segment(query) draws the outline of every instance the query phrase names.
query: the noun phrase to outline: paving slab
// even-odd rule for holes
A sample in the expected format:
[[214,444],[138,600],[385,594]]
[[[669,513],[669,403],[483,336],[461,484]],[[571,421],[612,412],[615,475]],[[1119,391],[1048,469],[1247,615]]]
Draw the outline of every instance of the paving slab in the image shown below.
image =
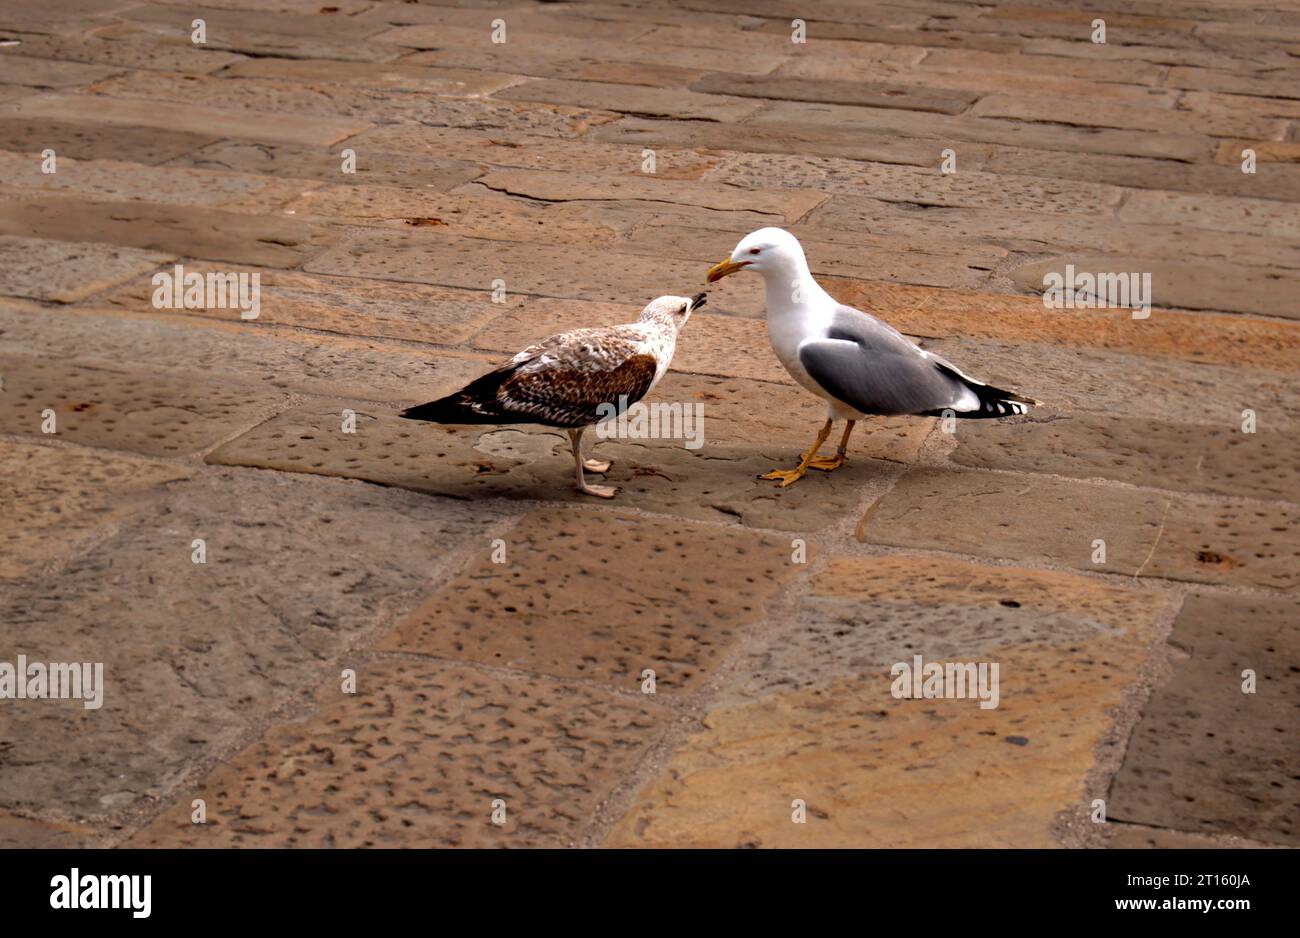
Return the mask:
[[496,357],[445,350],[434,356],[402,344],[375,339],[334,336],[292,328],[257,325],[256,321],[224,321],[202,316],[184,316],[158,312],[147,315],[108,308],[68,308],[68,314],[52,318],[46,310],[0,304],[0,316],[8,346],[16,353],[56,359],[78,358],[83,363],[113,370],[128,361],[142,368],[170,370],[185,374],[218,374],[276,389],[319,395],[348,395],[366,400],[415,400],[425,394],[430,398],[453,391],[490,368]]
[[[50,240],[6,234],[0,235],[0,294],[65,303],[73,302],[134,277],[142,277],[158,265],[171,259],[169,255],[110,244],[80,242],[75,240]],[[0,232],[5,222],[0,220]]]
[[17,45],[5,47],[5,54],[73,62],[81,62],[132,69],[153,69],[198,74],[206,74],[242,60],[242,56],[194,45],[188,36],[178,37],[172,42],[149,41],[124,35],[120,26],[104,26],[88,35],[38,35],[25,32]]
[[[1295,627],[1300,620],[1300,605],[1294,598],[1276,599],[1201,593],[1188,596],[1170,634],[1172,675],[1154,689],[1130,740],[1123,765],[1112,784],[1107,811],[1117,820],[1202,833],[1233,834],[1261,842],[1294,846],[1300,843],[1300,782],[1295,778],[1293,737],[1297,692],[1294,665],[1300,650]],[[1256,692],[1243,694],[1243,670],[1255,671]]]
[[79,123],[28,118],[0,117],[0,146],[9,151],[26,154],[38,154],[47,149],[53,149],[58,156],[81,160],[111,158],[135,164],[154,165],[176,158],[211,143],[215,138],[209,135],[161,130],[156,128],[142,128],[105,125],[83,125]]
[[[21,201],[9,199],[0,209],[0,233],[23,240],[40,239],[78,243],[92,242],[115,255],[138,258],[147,251],[156,263],[179,255],[243,265],[294,267],[338,238],[337,231],[280,214],[256,215],[251,213],[139,201],[120,201],[81,198],[73,195],[42,196],[35,193],[24,193]],[[74,298],[80,299],[103,287],[76,289]],[[70,277],[71,271],[60,270],[51,276],[58,278]]]
[[164,130],[205,134],[218,130],[224,135],[239,138],[305,144],[330,144],[368,128],[369,123],[342,119],[256,111],[234,108],[212,108],[189,103],[111,97],[100,94],[63,94],[51,93],[8,103],[0,108],[0,112],[30,118],[80,123],[152,127]]
[[1243,432],[1242,427],[1129,419],[1121,416],[1081,414],[1057,420],[1008,420],[1005,425],[992,426],[977,420],[959,427],[953,461],[964,466],[1036,472],[1079,478],[1106,478],[1165,489],[1261,499],[1296,500],[1300,493],[1300,445],[1288,428],[1275,426],[1265,431]]
[[[1300,584],[1295,559],[1300,556],[1295,509],[1265,505],[1233,505],[1150,490],[1109,487],[1022,474],[916,469],[904,475],[889,493],[870,507],[859,526],[856,536],[865,543],[946,551],[1039,564],[1050,563],[1091,572],[1289,590]],[[1105,563],[1093,563],[1097,539],[1105,542]]]
[[[300,180],[314,180],[328,184],[405,186],[427,191],[447,191],[480,175],[483,170],[478,166],[456,159],[430,158],[395,149],[377,150],[361,142],[366,134],[346,139],[335,146],[237,141],[219,141],[177,157],[168,165],[264,174]],[[356,157],[354,174],[344,172],[344,149],[351,149]]]
[[[494,317],[510,315],[501,311],[518,309],[525,304],[519,297],[498,305],[482,292],[307,274],[261,267],[247,272],[259,274],[261,287],[258,324],[292,326],[353,336],[371,336],[448,345],[461,344]],[[139,313],[153,313],[153,285],[139,277],[100,299],[101,304]],[[238,310],[204,307],[170,312],[232,322],[241,320]],[[223,272],[214,264],[186,261],[184,270],[204,275]]]
[[[259,742],[221,764],[129,842],[134,847],[504,847],[566,847],[578,843],[596,811],[665,731],[672,713],[654,701],[528,675],[510,676],[489,671],[402,660],[372,658],[350,661],[358,676],[357,694],[344,696],[332,682],[320,692],[318,714],[304,722],[275,725]],[[208,802],[207,824],[192,825],[190,802],[198,796]],[[500,825],[493,823],[494,801],[505,811]]]
[[[219,447],[206,458],[210,463],[354,478],[467,500],[502,498],[514,501],[589,504],[592,499],[574,489],[568,440],[561,431],[529,427],[447,427],[403,420],[393,411],[352,401],[318,402],[284,414]],[[690,451],[681,439],[584,439],[591,452],[616,463],[604,480],[621,488],[614,506],[641,509],[688,519],[796,531],[815,531],[838,521],[859,501],[861,484],[888,471],[890,464],[858,458],[833,474],[819,474],[811,483],[780,490],[756,478],[774,467],[790,464],[817,432],[814,425],[803,444],[708,442],[709,426],[705,427],[705,445]],[[357,413],[357,433],[341,433],[343,409]]]
[[[156,372],[88,367],[69,361],[0,355],[5,394],[0,399],[0,432],[156,456],[180,456],[198,452],[255,423],[266,408],[288,399],[285,395],[254,386],[238,384],[198,373],[187,375],[161,375]],[[54,411],[56,433],[44,433],[47,410]]]
[[[1144,657],[1163,598],[1109,586],[1078,576],[1008,567],[986,568],[955,559],[904,557],[835,557],[819,576],[796,621],[783,624],[743,655],[703,720],[605,840],[605,846],[784,847],[1018,847],[1054,845],[1050,830],[1058,812],[1074,809],[1085,799],[1084,781],[1109,722],[1100,707],[1117,704]],[[999,664],[999,705],[984,710],[975,699],[897,699],[892,693],[894,663],[911,665],[916,654],[928,662],[982,662]],[[795,798],[806,805],[806,823],[792,823]]]
[[653,670],[656,696],[695,693],[726,658],[744,630],[762,620],[776,594],[797,574],[789,538],[633,515],[549,510],[530,513],[504,536],[504,562],[498,563],[489,544],[470,552],[479,559],[398,624],[377,648],[604,684],[626,693],[644,693],[644,670]]
[[[324,480],[245,473],[212,475],[169,486],[112,537],[73,559],[58,576],[4,596],[4,615],[11,646],[34,660],[103,662],[105,689],[101,708],[85,710],[80,700],[26,701],[21,708],[7,708],[7,735],[20,739],[60,739],[60,745],[28,752],[20,763],[7,764],[3,808],[71,821],[112,817],[133,824],[197,764],[222,756],[258,722],[293,700],[310,700],[322,686],[339,692],[340,678],[332,663],[357,639],[410,607],[455,557],[446,546],[479,537],[502,516],[494,510]],[[192,563],[194,538],[206,541],[206,564]],[[123,603],[122,596],[150,597],[148,602]]]
[[146,495],[164,484],[187,478],[192,470],[121,454],[91,453],[77,449],[7,442],[0,452],[0,486],[8,506],[1,536],[5,549],[0,559],[0,580],[11,581],[37,576],[43,566],[96,545],[115,524],[147,504]]

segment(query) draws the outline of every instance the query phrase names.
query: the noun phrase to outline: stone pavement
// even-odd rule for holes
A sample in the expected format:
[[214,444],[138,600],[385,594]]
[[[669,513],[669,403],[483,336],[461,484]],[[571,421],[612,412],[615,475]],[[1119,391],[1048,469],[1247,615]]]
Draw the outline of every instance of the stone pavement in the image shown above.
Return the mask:
[[[562,3],[348,0],[7,0],[0,8],[0,622],[0,661],[103,662],[103,708],[72,700],[0,700],[0,845],[1221,846],[1300,844],[1296,730],[1300,660],[1300,384],[1300,6],[1284,0],[1015,0],[708,0]],[[779,491],[755,475],[790,462],[815,434],[823,409],[778,366],[767,343],[757,277],[724,280],[687,327],[655,400],[704,405],[705,446],[668,439],[599,441],[621,495],[605,504],[573,494],[563,435],[532,427],[446,428],[397,420],[398,408],[449,392],[526,343],[565,327],[626,321],[658,293],[692,293],[745,232],[769,224],[797,233],[821,282],[977,374],[1045,401],[1028,418],[957,424],[914,418],[869,421],[843,469]],[[1154,310],[1044,308],[1044,273],[1149,272]],[[999,702],[895,697],[891,667],[914,660],[997,664]],[[226,306],[157,308],[152,277],[179,264],[198,274],[260,274],[258,318]]]

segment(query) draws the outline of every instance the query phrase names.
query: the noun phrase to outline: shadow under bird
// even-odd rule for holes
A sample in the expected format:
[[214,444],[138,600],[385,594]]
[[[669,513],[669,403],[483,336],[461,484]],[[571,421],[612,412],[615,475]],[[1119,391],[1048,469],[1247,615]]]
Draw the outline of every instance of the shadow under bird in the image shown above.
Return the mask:
[[536,424],[568,430],[574,457],[577,487],[582,493],[611,499],[618,491],[617,487],[588,484],[583,470],[602,475],[611,468],[611,461],[582,458],[581,437],[586,428],[619,415],[650,392],[668,370],[674,354],[677,335],[693,311],[705,304],[705,292],[692,297],[660,296],[648,304],[634,323],[604,327],[579,329],[553,335],[521,351],[502,365],[448,396],[403,410],[401,417],[444,424]]
[[[869,314],[837,302],[812,278],[803,249],[796,237],[780,228],[763,228],[741,239],[729,258],[711,267],[706,276],[709,283],[745,270],[761,273],[765,283],[768,333],[775,355],[797,383],[828,402],[827,419],[813,444],[793,470],[774,469],[759,478],[778,481],[783,488],[801,479],[809,468],[832,472],[844,463],[848,441],[856,422],[870,415],[911,415],[992,418],[1026,413],[1038,401],[980,382],[941,357],[920,348],[892,327]],[[817,455],[837,419],[848,421],[834,457]]]

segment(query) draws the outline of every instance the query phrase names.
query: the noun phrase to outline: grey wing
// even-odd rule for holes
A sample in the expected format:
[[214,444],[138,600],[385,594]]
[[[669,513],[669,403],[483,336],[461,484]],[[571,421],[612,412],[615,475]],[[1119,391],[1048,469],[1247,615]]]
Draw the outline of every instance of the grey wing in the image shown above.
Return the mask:
[[894,328],[870,315],[841,305],[835,312],[827,337],[807,340],[799,346],[799,360],[812,378],[834,397],[863,413],[885,415],[918,414],[949,409],[964,410],[979,406],[977,397],[954,367],[919,348]]

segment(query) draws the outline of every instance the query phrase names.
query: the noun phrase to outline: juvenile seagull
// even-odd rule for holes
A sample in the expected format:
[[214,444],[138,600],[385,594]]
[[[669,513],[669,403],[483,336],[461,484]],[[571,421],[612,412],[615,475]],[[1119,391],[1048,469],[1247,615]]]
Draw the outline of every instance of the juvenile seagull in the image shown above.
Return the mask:
[[[919,348],[891,326],[866,313],[838,303],[813,279],[798,239],[780,228],[763,228],[742,239],[729,258],[711,267],[706,277],[709,284],[744,269],[760,272],[765,280],[768,333],[776,357],[799,384],[828,401],[827,421],[795,470],[773,470],[759,478],[779,481],[783,488],[801,479],[809,468],[831,471],[843,465],[848,440],[856,422],[868,415],[943,415],[945,410],[963,418],[986,418],[1025,413],[1034,400],[981,383],[940,357]],[[816,456],[837,418],[848,421],[834,457]]]
[[610,499],[618,492],[617,487],[587,484],[583,469],[602,475],[612,466],[609,460],[582,459],[580,441],[586,427],[620,414],[647,394],[664,375],[673,357],[677,335],[693,311],[705,303],[705,292],[692,297],[660,296],[646,306],[635,323],[561,332],[525,349],[506,362],[449,396],[402,411],[401,417],[447,424],[539,424],[568,430],[575,461],[577,486],[582,493]]

